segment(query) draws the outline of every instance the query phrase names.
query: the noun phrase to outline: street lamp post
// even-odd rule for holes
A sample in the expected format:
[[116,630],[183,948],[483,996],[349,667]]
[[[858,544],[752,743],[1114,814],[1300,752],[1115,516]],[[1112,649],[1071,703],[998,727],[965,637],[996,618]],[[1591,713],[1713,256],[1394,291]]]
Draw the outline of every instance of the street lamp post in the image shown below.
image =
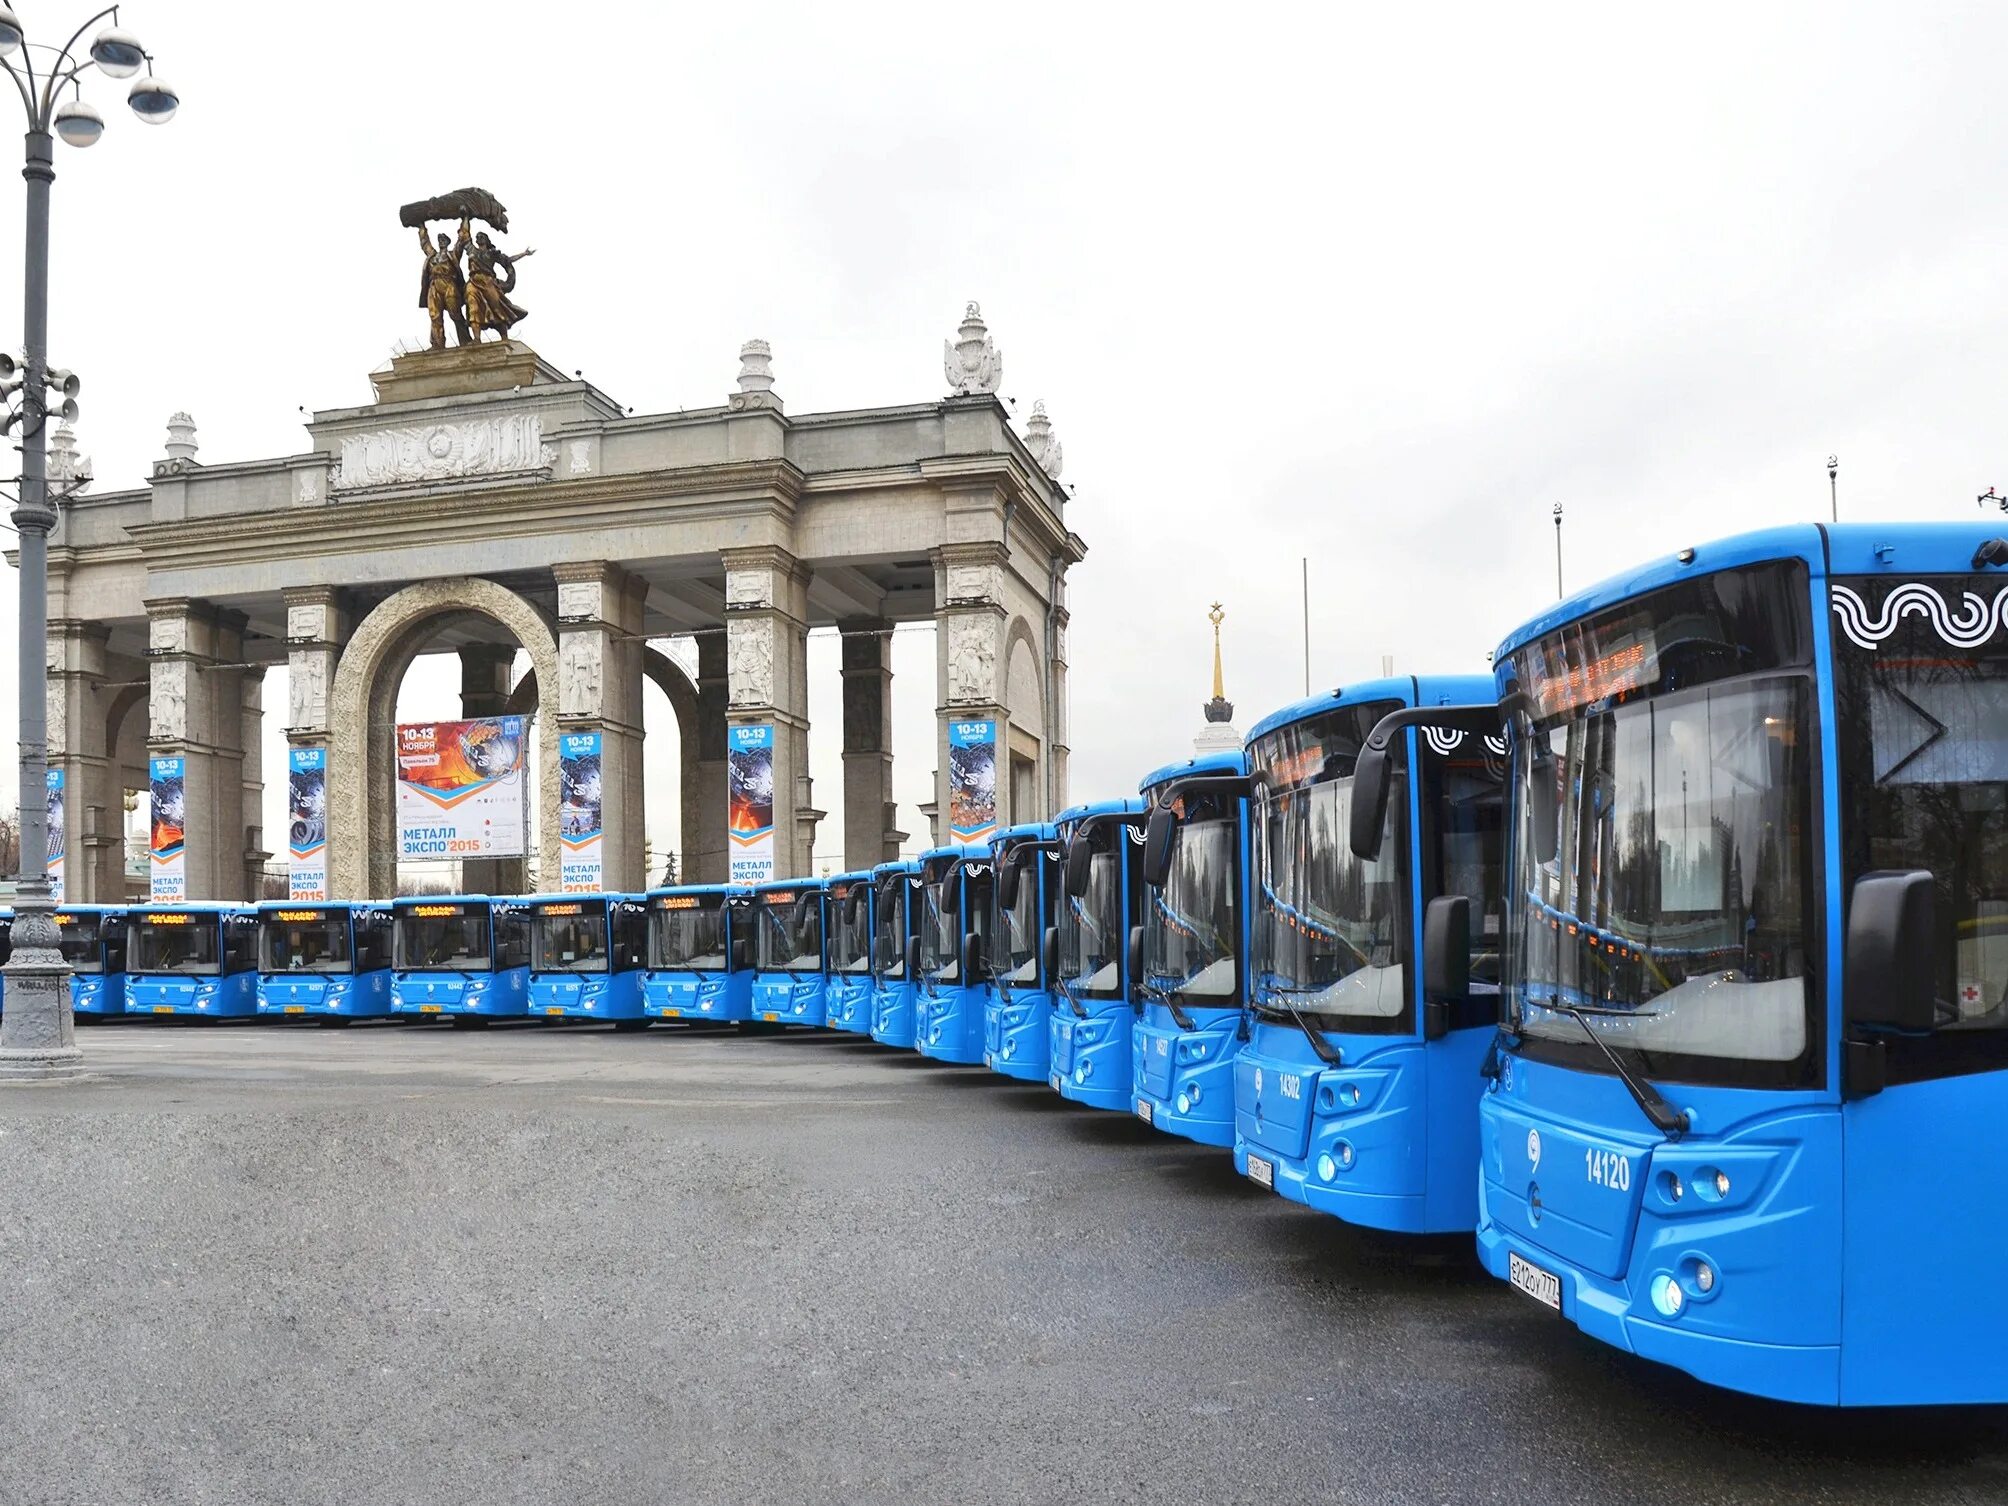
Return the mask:
[[[57,518],[48,493],[45,432],[54,391],[58,414],[74,413],[75,377],[49,369],[47,346],[50,186],[54,179],[53,137],[80,148],[94,144],[104,130],[104,117],[81,97],[81,76],[92,67],[111,78],[136,78],[127,101],[140,120],[157,125],[170,119],[180,104],[176,90],[151,73],[151,57],[118,23],[118,7],[106,8],[83,22],[60,49],[30,42],[11,6],[0,2],[0,65],[13,80],[27,116],[23,343],[18,372],[0,391],[17,402],[0,428],[19,428],[22,459],[18,499],[12,518],[19,534],[19,872],[4,1014],[0,1014],[0,1078],[40,1078],[73,1073],[81,1062],[47,876],[46,738],[47,540]],[[109,19],[80,58],[75,50],[89,28]]]
[[1552,514],[1555,531],[1557,589],[1558,600],[1564,597],[1563,580],[1562,530],[1564,511],[1563,504],[1558,501],[1553,504]]

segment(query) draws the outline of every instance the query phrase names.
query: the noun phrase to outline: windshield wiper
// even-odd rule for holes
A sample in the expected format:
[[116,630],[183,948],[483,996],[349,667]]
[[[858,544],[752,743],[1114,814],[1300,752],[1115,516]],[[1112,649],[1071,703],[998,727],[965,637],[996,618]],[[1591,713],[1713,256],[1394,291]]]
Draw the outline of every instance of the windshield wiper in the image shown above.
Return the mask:
[[[1293,1005],[1283,1003],[1279,1006],[1289,1015],[1305,1036],[1321,1060],[1328,1065],[1337,1065],[1341,1062],[1343,1053],[1324,1039],[1322,1035],[1305,1017],[1303,1012]],[[1306,988],[1292,988],[1271,984],[1272,991],[1280,995],[1314,995],[1322,990]]]
[[1552,1002],[1542,1006],[1567,1015],[1576,1023],[1603,1054],[1650,1122],[1670,1139],[1679,1139],[1689,1128],[1688,1114],[1674,1109],[1647,1079],[1633,1072],[1590,1024],[1588,1016],[1629,1018],[1629,1011],[1565,1005],[1559,1002]]
[[1079,1002],[1068,984],[1065,980],[1056,978],[1055,982],[1059,992],[1069,1005],[1077,1017],[1083,1019],[1088,1018],[1088,1013]]
[[1168,990],[1146,978],[1140,981],[1139,987],[1143,993],[1164,1006],[1171,1015],[1181,1031],[1194,1031],[1198,1028],[1197,1023],[1176,1001]]

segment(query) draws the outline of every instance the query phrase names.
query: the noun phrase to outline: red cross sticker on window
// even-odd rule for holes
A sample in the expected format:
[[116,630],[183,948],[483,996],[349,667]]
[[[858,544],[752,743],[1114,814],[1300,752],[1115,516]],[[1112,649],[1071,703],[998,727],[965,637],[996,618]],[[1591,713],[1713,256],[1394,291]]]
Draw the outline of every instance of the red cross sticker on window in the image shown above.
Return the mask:
[[1962,1002],[1969,1004],[1977,1004],[1982,998],[1980,987],[1970,983],[1961,988],[1960,995]]

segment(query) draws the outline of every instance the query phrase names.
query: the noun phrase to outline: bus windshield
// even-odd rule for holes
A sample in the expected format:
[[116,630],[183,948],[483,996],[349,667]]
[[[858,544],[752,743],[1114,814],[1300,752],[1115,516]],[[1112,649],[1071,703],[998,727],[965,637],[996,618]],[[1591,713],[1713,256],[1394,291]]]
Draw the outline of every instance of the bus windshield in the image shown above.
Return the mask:
[[1408,958],[1407,848],[1400,795],[1391,798],[1378,855],[1369,862],[1355,855],[1350,840],[1353,774],[1358,753],[1375,724],[1399,703],[1385,700],[1348,707],[1278,729],[1250,750],[1256,791],[1254,1006],[1260,1011],[1309,1013],[1323,1029],[1388,1033],[1408,1028],[1410,1010],[1404,972]]
[[1607,1045],[1642,1052],[1644,1070],[1690,1081],[1787,1084],[1805,1081],[1812,1055],[1807,978],[1809,813],[1812,784],[1807,677],[1775,672],[1805,658],[1806,585],[1802,566],[1726,572],[1656,592],[1551,634],[1512,656],[1518,682],[1513,840],[1506,894],[1504,994],[1521,1036],[1593,1053],[1581,1063],[1601,1067],[1590,1030]]
[[60,950],[71,972],[84,974],[97,974],[103,970],[104,932],[99,913],[60,913],[56,916]]
[[[1835,682],[1843,867],[1847,884],[1873,870],[1928,870],[1935,880],[1937,1034],[1922,1040],[1892,1041],[1892,1080],[1998,1065],[2008,1042],[2008,771],[2008,644],[1987,628],[2003,584],[1998,577],[1960,576],[1840,579],[1833,584]],[[1969,625],[1977,611],[1984,640],[1974,645]]]
[[667,970],[718,971],[726,967],[725,911],[723,895],[671,896],[658,899],[650,915],[649,966]]
[[1227,813],[1208,815],[1205,809],[1191,812],[1175,828],[1170,867],[1163,887],[1152,892],[1144,936],[1145,981],[1180,1003],[1202,1006],[1232,1005],[1238,999],[1240,962],[1239,933],[1240,902],[1239,823],[1234,801],[1206,795],[1201,797],[1207,807],[1227,806]]
[[832,890],[829,901],[831,912],[831,939],[830,964],[832,971],[859,974],[869,971],[872,939],[868,884],[861,883],[845,887],[841,894]]
[[999,982],[1032,987],[1038,983],[1040,949],[1045,918],[1041,910],[1041,865],[1045,855],[1040,852],[1021,850],[1015,903],[1006,907],[999,896],[994,930],[1000,950],[996,963]]
[[132,925],[129,969],[132,973],[218,975],[221,971],[221,929],[217,915],[198,913],[153,916],[140,912]]
[[893,873],[879,881],[877,899],[877,929],[878,975],[886,979],[899,980],[905,978],[905,945],[907,934],[907,874]]
[[1066,895],[1058,913],[1058,945],[1061,977],[1076,996],[1108,1000],[1122,997],[1120,961],[1124,944],[1121,875],[1123,833],[1119,826],[1115,828],[1116,847],[1092,853],[1085,891],[1081,896]]
[[603,901],[588,900],[538,907],[532,913],[534,971],[541,972],[605,972],[609,970],[608,920]]
[[931,863],[925,873],[926,881],[922,890],[925,917],[920,930],[922,945],[921,962],[923,977],[945,983],[954,983],[959,975],[959,907],[944,909],[942,901],[942,880],[948,865],[944,863],[938,866]]
[[268,974],[296,972],[345,973],[352,971],[350,916],[346,910],[305,909],[262,912],[259,919],[259,969]]
[[792,893],[778,891],[761,894],[756,902],[756,969],[763,971],[817,972],[823,969],[820,895],[814,889]]
[[394,966],[400,971],[491,971],[491,918],[485,908],[421,905],[397,910],[394,919]]

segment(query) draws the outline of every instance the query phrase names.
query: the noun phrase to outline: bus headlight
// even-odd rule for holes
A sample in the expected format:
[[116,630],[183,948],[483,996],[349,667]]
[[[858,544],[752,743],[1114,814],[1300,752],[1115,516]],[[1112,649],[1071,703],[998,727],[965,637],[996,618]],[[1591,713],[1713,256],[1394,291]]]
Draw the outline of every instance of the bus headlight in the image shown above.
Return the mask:
[[1190,1113],[1192,1106],[1192,1100],[1189,1090],[1180,1092],[1176,1100],[1176,1107],[1180,1113]]
[[1084,1061],[1075,1066],[1074,1079],[1077,1085],[1084,1084],[1090,1075],[1092,1063]]
[[1713,1291],[1716,1283],[1716,1276],[1711,1265],[1706,1262],[1698,1262],[1694,1272],[1694,1281],[1698,1290],[1705,1295]]
[[1685,1305],[1685,1296],[1677,1280],[1670,1275],[1662,1273],[1653,1278],[1650,1287],[1650,1296],[1653,1307],[1663,1316],[1669,1318],[1677,1317]]

